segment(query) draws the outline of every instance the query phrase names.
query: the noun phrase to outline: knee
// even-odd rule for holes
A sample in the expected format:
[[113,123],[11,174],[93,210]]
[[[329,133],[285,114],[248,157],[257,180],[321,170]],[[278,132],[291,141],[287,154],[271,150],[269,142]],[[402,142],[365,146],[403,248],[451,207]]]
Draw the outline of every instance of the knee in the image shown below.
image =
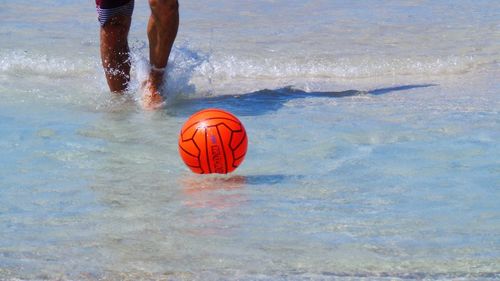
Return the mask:
[[100,33],[101,39],[106,41],[106,45],[111,48],[117,48],[123,46],[127,44],[127,38],[131,23],[131,17],[127,16],[117,16],[111,18],[101,26]]
[[178,12],[179,5],[177,0],[149,0],[149,4],[153,13],[165,14],[176,13]]

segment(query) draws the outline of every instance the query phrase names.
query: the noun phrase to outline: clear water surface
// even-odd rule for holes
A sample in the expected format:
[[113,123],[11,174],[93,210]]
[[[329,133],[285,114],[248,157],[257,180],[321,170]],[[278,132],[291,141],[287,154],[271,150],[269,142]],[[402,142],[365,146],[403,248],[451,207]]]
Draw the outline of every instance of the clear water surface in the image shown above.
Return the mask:
[[[107,92],[98,51],[98,25],[93,3],[69,0],[43,1],[0,1],[0,280],[351,280],[491,280],[500,278],[500,120],[499,116],[500,4],[494,1],[181,1],[181,26],[168,69],[168,106],[159,112],[143,112],[138,104],[139,84],[147,71],[147,44],[145,30],[148,14],[147,1],[137,1],[130,38],[134,61],[130,95],[115,98]],[[190,114],[207,107],[226,108],[241,118],[249,134],[249,150],[245,162],[235,173],[225,176],[201,176],[192,174],[181,161],[177,151],[177,132]]]

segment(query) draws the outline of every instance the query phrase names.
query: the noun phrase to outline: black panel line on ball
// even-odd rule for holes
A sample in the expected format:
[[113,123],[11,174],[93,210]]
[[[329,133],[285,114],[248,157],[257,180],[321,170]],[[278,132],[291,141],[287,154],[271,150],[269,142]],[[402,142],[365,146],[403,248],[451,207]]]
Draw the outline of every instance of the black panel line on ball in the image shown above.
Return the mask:
[[[208,130],[205,129],[205,140],[206,156],[207,163],[208,165],[209,173],[212,173],[210,165],[210,161],[208,149]],[[201,158],[201,154],[200,152],[200,156]]]
[[[184,140],[183,138],[182,141],[183,142],[192,141],[198,151],[198,152],[201,156],[201,151],[199,147],[194,140],[194,134],[195,136],[198,130],[197,128],[194,133],[192,138]],[[186,152],[194,157],[200,157],[195,155],[194,155],[185,150],[181,145],[181,142],[179,142],[179,147],[180,147]]]
[[193,138],[190,139],[193,143],[197,149],[199,154],[201,155],[201,150],[199,146],[197,144],[194,139],[194,135],[196,134],[198,130],[199,129],[196,129],[195,134],[193,134]]
[[197,128],[193,134],[193,137],[190,139],[193,143],[197,149],[199,154],[198,156],[194,156],[197,158],[199,164],[199,168],[203,175],[205,172],[203,168],[202,169],[201,160],[201,153],[202,153],[200,148],[196,142],[195,143],[194,137],[198,131],[199,129]]
[[[222,139],[221,134],[219,130],[218,126],[216,126],[217,131],[221,145],[224,157],[225,167],[225,172],[227,175],[228,171],[228,166],[229,166],[227,161],[228,161],[226,153],[224,147],[224,143]],[[225,124],[221,123],[222,124],[227,127]],[[229,146],[230,148],[230,143]]]
[[200,168],[202,170],[201,166],[196,166],[190,165],[186,163],[186,166],[193,168]]
[[[195,135],[196,135],[196,134],[198,130],[198,127],[194,132],[192,136],[188,139],[184,139],[184,133],[181,132],[181,136],[183,141],[186,141],[193,140]],[[186,129],[184,132],[187,131]]]
[[244,134],[244,135],[240,142],[236,145],[234,149],[236,149],[242,144],[245,139],[246,141],[247,135],[245,131]]
[[[239,157],[235,157],[235,152],[233,152],[237,149],[235,147],[235,150],[232,150],[233,154],[232,152],[234,160],[236,161],[243,158],[245,156],[246,152],[244,153]],[[246,139],[246,135],[245,133],[243,140],[244,140]],[[240,144],[241,146],[241,143]]]
[[[193,154],[185,149],[180,145],[179,146],[180,150],[181,149],[187,154],[193,157],[197,157],[196,158],[199,156]],[[199,150],[198,152],[200,152]]]
[[199,124],[199,123],[210,120],[218,119],[231,121],[240,125],[241,127],[241,122],[238,122],[237,120],[229,118],[221,117],[210,117],[212,118],[207,118],[190,125],[189,127],[185,128],[184,132],[191,128],[192,127]]
[[233,130],[228,126],[224,123],[221,123],[217,125],[222,125],[229,129],[231,132],[229,142],[228,144],[231,149],[232,149],[231,145],[233,137],[234,132],[238,132],[235,130]]

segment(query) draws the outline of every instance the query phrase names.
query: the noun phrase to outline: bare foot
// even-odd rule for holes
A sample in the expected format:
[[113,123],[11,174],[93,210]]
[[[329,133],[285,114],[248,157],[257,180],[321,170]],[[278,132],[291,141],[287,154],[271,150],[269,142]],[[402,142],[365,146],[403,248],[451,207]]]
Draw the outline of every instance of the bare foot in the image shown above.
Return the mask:
[[160,88],[162,84],[163,80],[164,69],[157,69],[153,67],[150,72],[149,78],[143,83],[142,87],[142,105],[145,110],[155,110],[160,108],[164,106],[165,102],[163,96],[161,95]]
[[165,103],[164,99],[159,90],[155,87],[153,85],[148,79],[143,85],[142,90],[142,107],[146,110],[156,110],[162,108],[165,104]]

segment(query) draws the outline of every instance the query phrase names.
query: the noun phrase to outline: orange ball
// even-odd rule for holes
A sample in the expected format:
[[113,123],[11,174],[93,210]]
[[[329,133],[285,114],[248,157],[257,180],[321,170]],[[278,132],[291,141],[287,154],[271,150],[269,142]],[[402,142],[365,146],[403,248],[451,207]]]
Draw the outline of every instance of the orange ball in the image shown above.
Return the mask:
[[229,112],[219,109],[212,108],[199,111],[191,116],[185,123],[180,132],[178,145],[180,155],[186,165],[195,173],[204,174],[215,173],[226,174],[235,170],[243,161],[247,150],[248,140],[244,126],[238,118]]

